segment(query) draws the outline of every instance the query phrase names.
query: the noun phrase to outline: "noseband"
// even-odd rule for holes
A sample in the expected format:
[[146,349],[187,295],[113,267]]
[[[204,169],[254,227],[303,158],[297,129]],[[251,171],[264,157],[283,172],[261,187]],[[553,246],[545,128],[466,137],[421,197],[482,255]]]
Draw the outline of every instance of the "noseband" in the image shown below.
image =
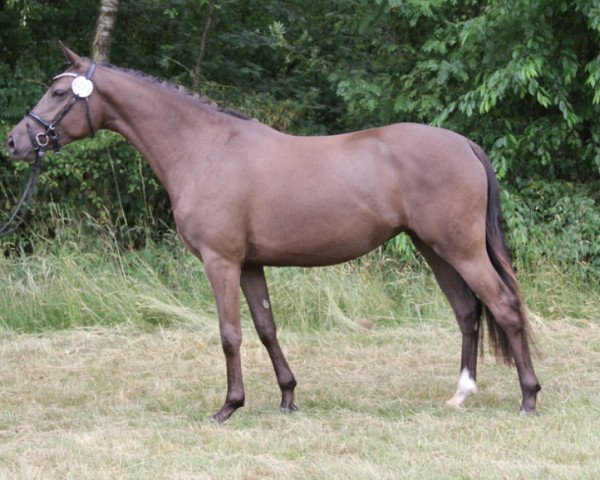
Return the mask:
[[93,126],[90,107],[89,97],[93,90],[93,84],[91,79],[96,67],[96,63],[92,62],[84,77],[82,76],[68,72],[55,76],[53,80],[67,76],[74,77],[71,89],[72,89],[73,95],[68,103],[57,115],[52,121],[48,121],[32,111],[27,112],[25,116],[32,119],[41,126],[45,128],[45,131],[35,134],[31,125],[27,122],[27,129],[33,148],[40,157],[44,155],[46,147],[52,142],[52,147],[57,154],[61,149],[59,134],[55,129],[63,119],[71,110],[79,100],[83,99],[85,101],[86,115],[92,138],[95,134],[95,130]]

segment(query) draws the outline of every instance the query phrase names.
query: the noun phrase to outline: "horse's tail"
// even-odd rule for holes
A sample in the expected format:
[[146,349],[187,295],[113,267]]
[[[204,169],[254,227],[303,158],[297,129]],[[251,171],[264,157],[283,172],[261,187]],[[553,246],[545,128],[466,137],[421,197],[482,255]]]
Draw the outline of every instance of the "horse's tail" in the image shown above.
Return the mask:
[[[492,264],[510,293],[517,299],[518,313],[522,323],[524,339],[524,345],[528,344],[527,340],[530,330],[524,309],[518,282],[512,265],[511,256],[507,247],[502,227],[502,217],[498,182],[490,160],[480,146],[470,141],[471,148],[482,164],[486,172],[488,196],[486,220],[486,244],[487,252]],[[489,308],[485,305],[485,312],[488,328],[491,347],[497,357],[502,357],[505,363],[511,364],[513,360],[513,354],[506,333],[497,322]]]

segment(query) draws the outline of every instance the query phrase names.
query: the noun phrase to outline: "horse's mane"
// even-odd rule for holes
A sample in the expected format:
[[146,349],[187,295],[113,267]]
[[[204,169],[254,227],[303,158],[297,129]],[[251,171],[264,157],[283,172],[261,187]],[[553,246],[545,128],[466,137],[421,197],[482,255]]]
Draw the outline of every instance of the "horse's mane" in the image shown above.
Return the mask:
[[102,63],[101,66],[134,76],[148,82],[159,86],[171,91],[187,97],[197,102],[214,110],[245,120],[249,120],[250,118],[243,114],[235,110],[218,105],[217,103],[207,97],[195,92],[191,92],[183,86],[166,81],[145,73],[135,70],[116,66],[109,63]]

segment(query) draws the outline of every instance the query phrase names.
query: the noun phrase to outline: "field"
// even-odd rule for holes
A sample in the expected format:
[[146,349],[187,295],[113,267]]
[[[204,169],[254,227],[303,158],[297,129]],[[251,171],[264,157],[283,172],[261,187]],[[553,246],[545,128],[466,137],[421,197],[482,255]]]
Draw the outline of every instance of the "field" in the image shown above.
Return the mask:
[[422,264],[402,266],[378,253],[349,265],[313,270],[287,269],[269,271],[274,309],[279,320],[281,342],[299,382],[297,393],[298,413],[285,416],[278,413],[279,394],[269,361],[244,310],[243,358],[247,403],[223,427],[210,424],[209,417],[221,404],[225,391],[225,371],[211,297],[200,264],[178,247],[174,237],[161,246],[150,244],[140,251],[126,251],[101,234],[94,245],[77,243],[71,238],[36,242],[33,254],[0,260],[0,318],[3,326],[0,347],[0,479],[130,479],[397,478],[600,478],[600,421],[600,309],[597,283],[548,265],[521,274],[538,350],[534,361],[542,386],[537,419],[517,416],[520,395],[515,370],[497,364],[491,353],[480,359],[479,393],[470,399],[466,411],[454,411],[443,403],[455,390],[459,365],[460,335],[443,297]]

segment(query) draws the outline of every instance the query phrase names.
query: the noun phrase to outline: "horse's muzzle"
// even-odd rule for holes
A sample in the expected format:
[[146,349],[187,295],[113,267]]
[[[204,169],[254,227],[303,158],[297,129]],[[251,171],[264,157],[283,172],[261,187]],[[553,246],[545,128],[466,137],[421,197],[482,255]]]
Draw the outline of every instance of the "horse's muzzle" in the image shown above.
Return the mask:
[[6,142],[6,146],[10,159],[15,160],[35,160],[35,153],[27,132],[24,122],[17,125],[9,134]]

